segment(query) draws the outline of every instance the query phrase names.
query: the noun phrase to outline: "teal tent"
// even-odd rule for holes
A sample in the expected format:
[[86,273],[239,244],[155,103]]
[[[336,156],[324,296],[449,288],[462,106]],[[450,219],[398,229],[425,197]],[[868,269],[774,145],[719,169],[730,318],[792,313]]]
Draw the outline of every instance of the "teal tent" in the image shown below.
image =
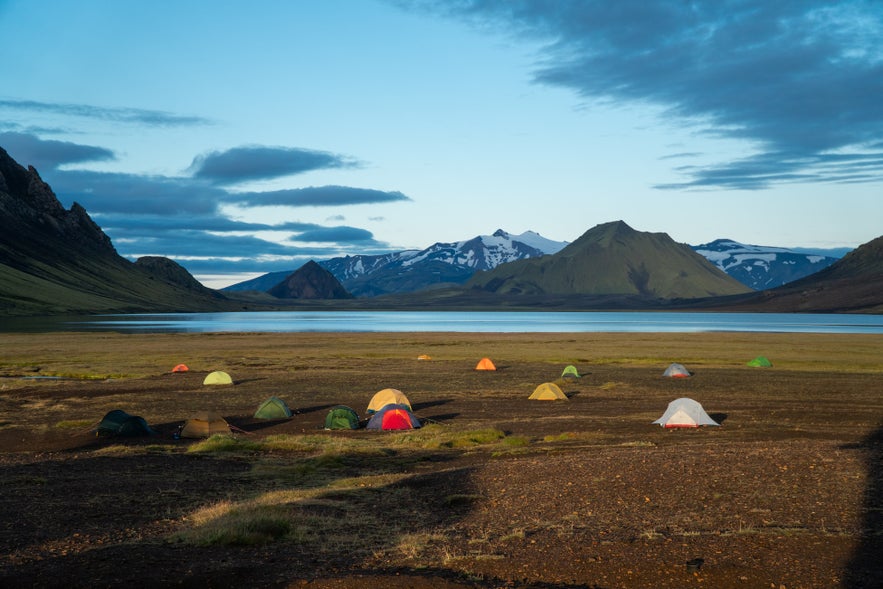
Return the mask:
[[265,419],[282,419],[291,417],[292,413],[290,409],[284,401],[275,396],[271,396],[259,406],[254,415],[254,418]]
[[343,405],[339,405],[332,408],[328,413],[325,420],[324,429],[334,430],[335,429],[359,429],[359,419],[356,411],[349,407]]
[[131,415],[124,411],[117,409],[107,413],[99,423],[96,429],[96,435],[119,436],[127,437],[144,436],[155,433],[148,425],[142,417]]

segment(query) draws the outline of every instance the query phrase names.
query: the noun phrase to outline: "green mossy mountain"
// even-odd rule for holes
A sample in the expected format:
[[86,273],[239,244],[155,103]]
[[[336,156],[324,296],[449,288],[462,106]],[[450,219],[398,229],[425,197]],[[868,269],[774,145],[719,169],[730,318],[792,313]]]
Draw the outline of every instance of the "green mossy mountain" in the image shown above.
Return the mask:
[[596,226],[556,254],[503,264],[489,271],[477,273],[466,283],[466,287],[504,295],[632,295],[654,299],[688,299],[744,293],[750,289],[718,269],[686,245],[677,243],[666,234],[636,231],[620,220]]
[[33,167],[25,169],[0,148],[0,315],[42,315],[57,314],[195,311],[220,310],[233,305],[222,295],[202,286],[182,268],[170,260],[154,258],[135,264],[118,254],[108,237],[79,204],[75,203],[67,211]]

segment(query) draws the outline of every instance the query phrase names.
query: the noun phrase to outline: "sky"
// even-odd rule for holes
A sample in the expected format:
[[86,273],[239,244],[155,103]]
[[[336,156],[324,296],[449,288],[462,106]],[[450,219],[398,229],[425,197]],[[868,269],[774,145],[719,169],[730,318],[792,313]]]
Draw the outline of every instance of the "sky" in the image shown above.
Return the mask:
[[0,146],[21,164],[34,166],[65,207],[80,202],[126,258],[160,254],[177,261],[207,286],[218,288],[271,271],[294,270],[310,259],[416,249],[505,230],[516,235],[530,230],[552,240],[572,242],[597,224],[621,219],[638,231],[665,232],[678,242],[698,245],[722,238],[758,245],[818,248],[855,247],[883,235],[883,2],[877,0],[685,1],[373,0],[0,0]]

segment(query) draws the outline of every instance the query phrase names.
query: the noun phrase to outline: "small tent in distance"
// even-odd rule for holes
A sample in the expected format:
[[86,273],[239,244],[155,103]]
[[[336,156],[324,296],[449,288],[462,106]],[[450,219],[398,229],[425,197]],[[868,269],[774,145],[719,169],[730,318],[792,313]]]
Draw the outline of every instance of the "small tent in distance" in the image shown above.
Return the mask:
[[285,402],[276,396],[271,396],[260,405],[254,414],[254,418],[261,419],[283,419],[292,417],[292,412]]
[[187,372],[189,371],[189,367],[185,364],[178,364],[170,371],[173,373],[180,373]]
[[488,371],[496,371],[496,366],[489,358],[485,357],[480,360],[476,365],[475,370]]
[[367,413],[372,414],[378,411],[385,406],[392,404],[404,405],[410,410],[411,404],[405,395],[399,390],[391,388],[387,388],[379,391],[373,396],[367,407]]
[[688,370],[682,364],[676,363],[671,363],[668,367],[663,374],[664,377],[677,378],[688,378],[693,374]]
[[408,406],[395,404],[391,404],[383,407],[373,415],[366,425],[366,429],[377,430],[406,430],[420,428],[421,424],[418,418],[413,414]]
[[539,385],[529,397],[530,400],[569,400],[563,392],[559,386],[554,383],[546,382]]
[[229,374],[223,371],[215,371],[208,374],[205,378],[203,382],[204,385],[232,385],[233,383],[232,379]]
[[431,356],[430,356],[427,354],[422,354],[417,357],[417,360],[424,361],[426,361],[431,360]]
[[109,412],[103,417],[96,428],[96,436],[112,436],[131,437],[151,435],[155,432],[149,427],[147,423],[142,417],[129,414],[122,410],[117,409]]
[[765,368],[772,367],[772,363],[764,356],[758,356],[747,363],[747,366],[756,367],[760,367]]
[[359,428],[359,419],[355,410],[345,405],[339,405],[330,409],[326,417],[324,424],[324,429],[329,430],[354,430]]
[[574,365],[567,365],[560,376],[563,378],[580,378],[581,376],[577,369]]
[[221,415],[211,412],[202,412],[194,415],[185,422],[179,434],[183,438],[207,438],[216,434],[225,434],[230,433],[230,427],[227,421]]
[[662,416],[652,423],[657,424],[665,428],[697,428],[701,426],[719,426],[704,410],[700,403],[690,398],[680,398],[671,402]]

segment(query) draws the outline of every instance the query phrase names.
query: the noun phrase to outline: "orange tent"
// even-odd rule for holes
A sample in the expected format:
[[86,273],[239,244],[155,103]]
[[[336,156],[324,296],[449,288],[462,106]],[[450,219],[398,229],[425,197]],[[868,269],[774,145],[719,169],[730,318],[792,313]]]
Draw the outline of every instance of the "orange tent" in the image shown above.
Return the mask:
[[182,372],[188,372],[189,368],[184,364],[178,364],[173,368],[171,372],[175,373]]
[[494,363],[488,358],[482,358],[476,366],[475,370],[492,370],[490,371],[496,370]]
[[417,360],[431,360],[431,358],[429,355],[425,354],[422,354],[417,357]]

